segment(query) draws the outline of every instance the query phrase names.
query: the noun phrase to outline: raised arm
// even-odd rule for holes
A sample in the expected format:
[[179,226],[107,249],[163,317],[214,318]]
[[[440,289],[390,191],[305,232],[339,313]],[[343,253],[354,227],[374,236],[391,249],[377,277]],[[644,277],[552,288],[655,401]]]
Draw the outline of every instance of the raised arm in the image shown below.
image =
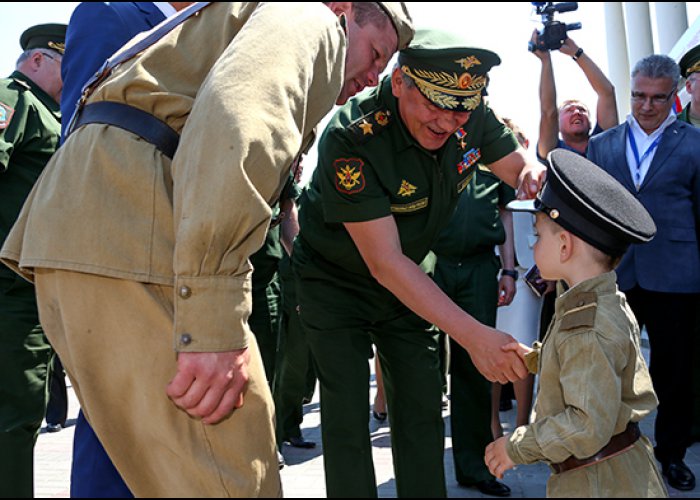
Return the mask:
[[[537,145],[537,153],[539,157],[546,158],[550,151],[557,147],[559,136],[559,128],[556,89],[550,51],[545,51],[535,50],[534,55],[541,61],[541,68],[539,92],[540,104],[540,122],[539,135]],[[535,41],[538,31],[534,31],[532,40]]]
[[[591,86],[597,95],[596,118],[598,125],[604,130],[617,126],[619,122],[616,102],[615,89],[613,85],[602,71],[586,53],[582,52],[576,58],[576,62],[582,70]],[[559,51],[573,58],[579,50],[579,46],[571,38],[567,38]]]

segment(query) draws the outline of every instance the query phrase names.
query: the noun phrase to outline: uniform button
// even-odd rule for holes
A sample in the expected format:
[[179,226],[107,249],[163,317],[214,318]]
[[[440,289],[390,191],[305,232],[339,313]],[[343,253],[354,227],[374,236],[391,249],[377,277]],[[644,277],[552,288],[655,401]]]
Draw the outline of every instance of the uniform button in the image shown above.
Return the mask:
[[581,307],[585,305],[585,302],[583,301],[579,301],[577,305],[579,307]]
[[190,334],[186,333],[180,336],[180,341],[183,345],[187,345],[191,344],[192,340],[192,338]]
[[180,287],[179,294],[181,298],[185,299],[189,298],[192,294],[192,293],[191,289],[187,286],[182,286]]

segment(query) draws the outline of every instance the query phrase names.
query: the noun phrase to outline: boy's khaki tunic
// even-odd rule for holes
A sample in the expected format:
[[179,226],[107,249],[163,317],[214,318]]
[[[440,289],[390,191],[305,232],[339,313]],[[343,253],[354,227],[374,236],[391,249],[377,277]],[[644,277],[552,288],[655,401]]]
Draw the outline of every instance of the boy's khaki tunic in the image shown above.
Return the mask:
[[[27,202],[2,251],[3,260],[29,278],[36,278],[42,320],[72,379],[86,415],[135,496],[276,496],[281,494],[273,425],[273,406],[255,341],[246,323],[250,312],[250,267],[247,258],[263,244],[273,203],[288,175],[288,168],[317,124],[332,107],[342,87],[346,37],[335,15],[322,3],[213,3],[121,67],[95,92],[88,102],[118,101],[151,113],[182,135],[172,162],[147,141],[114,126],[90,124],[75,131],[49,164]],[[164,392],[176,371],[175,347],[178,352],[217,352],[250,347],[249,383],[243,408],[218,425],[206,426],[175,407]],[[84,315],[88,307],[102,314]]]
[[[507,442],[507,452],[515,463],[528,464],[537,462],[560,463],[572,456],[582,459],[594,455],[608,443],[611,437],[624,431],[629,422],[639,422],[656,408],[657,402],[648,370],[641,353],[637,322],[628,306],[624,295],[617,290],[615,272],[610,272],[581,283],[557,297],[554,318],[542,345],[539,356],[539,388],[532,424],[517,428]],[[668,496],[654,457],[652,446],[647,438],[642,436],[629,451],[587,467],[551,475],[547,485],[547,497],[615,497],[636,498]]]

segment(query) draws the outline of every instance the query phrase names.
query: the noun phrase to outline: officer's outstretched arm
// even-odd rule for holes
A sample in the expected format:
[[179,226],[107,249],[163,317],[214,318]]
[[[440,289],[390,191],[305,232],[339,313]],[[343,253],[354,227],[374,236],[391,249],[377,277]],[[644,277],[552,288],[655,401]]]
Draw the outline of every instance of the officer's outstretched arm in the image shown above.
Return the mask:
[[468,351],[476,367],[487,379],[503,383],[523,379],[528,373],[522,361],[515,353],[502,351],[501,346],[513,341],[511,336],[484,325],[477,321],[450,300],[422,270],[402,252],[397,226],[392,216],[369,221],[344,224],[373,276],[379,283],[390,291],[406,306],[421,317],[435,325],[446,333]]
[[534,162],[528,159],[524,150],[520,146],[517,150],[507,155],[499,160],[488,165],[489,169],[502,180],[511,186],[517,188],[517,193],[518,199],[533,199],[539,191],[546,176],[546,168],[538,162]]

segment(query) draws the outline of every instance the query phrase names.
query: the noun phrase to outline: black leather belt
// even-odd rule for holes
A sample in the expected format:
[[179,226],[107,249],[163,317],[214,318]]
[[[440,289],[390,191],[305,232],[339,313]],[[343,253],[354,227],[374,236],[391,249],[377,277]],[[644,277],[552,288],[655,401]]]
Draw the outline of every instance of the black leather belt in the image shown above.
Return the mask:
[[551,466],[557,474],[586,467],[621,454],[632,448],[634,444],[641,436],[641,432],[637,423],[630,422],[624,431],[612,437],[608,444],[593,456],[583,459],[578,459],[572,456],[562,462],[555,464],[551,464]]
[[140,137],[154,146],[165,155],[172,159],[179,143],[179,134],[168,125],[149,113],[122,103],[106,101],[102,101],[85,105],[80,111],[75,121],[68,132],[68,136],[82,125],[97,123],[111,125],[128,131]]

